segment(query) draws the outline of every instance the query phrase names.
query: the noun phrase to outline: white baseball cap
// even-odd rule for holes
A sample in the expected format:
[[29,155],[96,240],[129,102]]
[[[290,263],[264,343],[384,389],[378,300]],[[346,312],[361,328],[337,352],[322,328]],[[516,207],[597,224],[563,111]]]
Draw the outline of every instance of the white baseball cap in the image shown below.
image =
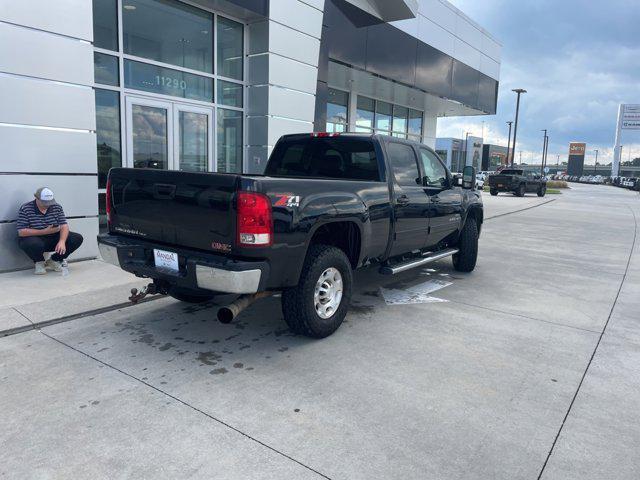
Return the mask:
[[39,187],[34,194],[35,198],[41,202],[45,206],[50,206],[56,204],[56,202],[52,190],[47,187]]

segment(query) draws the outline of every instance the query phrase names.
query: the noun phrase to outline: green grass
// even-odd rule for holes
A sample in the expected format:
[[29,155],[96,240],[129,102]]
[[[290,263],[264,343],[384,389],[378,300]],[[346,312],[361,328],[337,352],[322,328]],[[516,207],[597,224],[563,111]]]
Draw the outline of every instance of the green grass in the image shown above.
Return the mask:
[[[555,195],[556,194],[562,194],[562,193],[559,189],[553,188],[547,188],[546,193],[547,194]],[[490,192],[490,188],[487,186],[486,185],[483,189],[483,191],[488,193]],[[504,193],[510,193],[508,192],[501,192]]]

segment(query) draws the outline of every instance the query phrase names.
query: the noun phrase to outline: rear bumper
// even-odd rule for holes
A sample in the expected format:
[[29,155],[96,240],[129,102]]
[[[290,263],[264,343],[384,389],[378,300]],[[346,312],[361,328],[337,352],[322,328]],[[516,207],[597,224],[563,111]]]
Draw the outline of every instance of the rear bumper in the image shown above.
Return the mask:
[[[103,260],[138,276],[163,280],[177,287],[190,290],[234,294],[249,294],[264,290],[269,274],[269,264],[265,261],[249,261],[239,260],[220,255],[183,249],[116,235],[104,234],[98,236],[98,245]],[[153,253],[153,248],[157,248],[177,253],[179,260],[179,273],[169,273],[155,269]]]

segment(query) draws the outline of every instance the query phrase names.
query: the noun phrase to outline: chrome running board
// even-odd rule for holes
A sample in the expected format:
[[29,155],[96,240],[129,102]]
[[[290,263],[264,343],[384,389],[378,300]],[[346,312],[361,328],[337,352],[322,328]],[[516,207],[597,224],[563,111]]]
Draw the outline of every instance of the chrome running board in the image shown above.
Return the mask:
[[430,253],[423,257],[394,265],[393,266],[387,265],[381,266],[378,273],[385,275],[394,275],[405,271],[414,268],[428,264],[443,258],[457,254],[460,250],[452,248],[437,252]]

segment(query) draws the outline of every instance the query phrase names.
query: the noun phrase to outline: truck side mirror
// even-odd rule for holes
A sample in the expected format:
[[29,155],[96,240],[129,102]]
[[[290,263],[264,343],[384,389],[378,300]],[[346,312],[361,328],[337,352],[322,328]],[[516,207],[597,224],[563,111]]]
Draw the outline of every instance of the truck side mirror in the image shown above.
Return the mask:
[[463,170],[462,181],[462,187],[465,189],[474,189],[476,184],[476,174],[475,167],[471,166],[465,166]]

